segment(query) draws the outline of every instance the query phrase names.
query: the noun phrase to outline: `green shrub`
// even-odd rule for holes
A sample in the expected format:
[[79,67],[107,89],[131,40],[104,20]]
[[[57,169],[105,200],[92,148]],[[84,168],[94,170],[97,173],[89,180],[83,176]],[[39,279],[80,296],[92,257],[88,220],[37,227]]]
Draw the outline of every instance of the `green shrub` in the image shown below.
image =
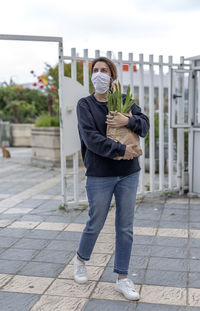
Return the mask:
[[42,113],[48,111],[47,102],[47,95],[43,94],[38,90],[31,90],[31,89],[14,86],[0,86],[0,118],[4,121],[9,121],[13,123],[33,123],[36,117]]
[[35,124],[36,127],[48,127],[50,126],[59,127],[59,117],[57,116],[52,116],[48,114],[44,114],[40,116],[36,119]]

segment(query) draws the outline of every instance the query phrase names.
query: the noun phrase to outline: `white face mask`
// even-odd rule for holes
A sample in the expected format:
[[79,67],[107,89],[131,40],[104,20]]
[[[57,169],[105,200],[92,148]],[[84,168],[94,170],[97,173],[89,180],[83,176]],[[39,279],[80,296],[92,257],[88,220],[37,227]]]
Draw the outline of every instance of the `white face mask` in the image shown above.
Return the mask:
[[109,88],[110,84],[110,76],[106,74],[101,72],[96,72],[98,73],[93,73],[91,79],[96,92],[100,94],[104,94]]

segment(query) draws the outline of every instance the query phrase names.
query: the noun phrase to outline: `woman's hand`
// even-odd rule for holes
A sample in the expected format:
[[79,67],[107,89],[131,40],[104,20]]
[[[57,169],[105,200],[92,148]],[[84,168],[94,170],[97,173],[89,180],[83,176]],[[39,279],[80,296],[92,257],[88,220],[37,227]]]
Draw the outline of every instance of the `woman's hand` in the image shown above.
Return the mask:
[[118,111],[114,117],[114,112],[112,111],[110,111],[110,114],[105,117],[107,118],[106,122],[110,127],[114,127],[118,128],[126,126],[129,122],[129,118],[125,116],[119,112]]
[[135,157],[137,157],[137,153],[134,151],[134,147],[138,146],[137,145],[131,144],[130,145],[126,145],[126,148],[125,153],[123,157],[123,160],[130,160],[134,158]]

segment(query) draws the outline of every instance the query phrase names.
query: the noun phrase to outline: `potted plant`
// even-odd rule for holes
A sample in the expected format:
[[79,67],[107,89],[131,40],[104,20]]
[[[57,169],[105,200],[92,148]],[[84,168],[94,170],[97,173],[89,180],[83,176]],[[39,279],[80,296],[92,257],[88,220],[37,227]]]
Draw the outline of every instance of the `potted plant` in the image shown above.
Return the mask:
[[32,157],[31,159],[33,163],[38,163],[56,166],[60,163],[60,134],[59,121],[58,102],[58,98],[57,89],[54,81],[50,75],[46,74],[37,77],[33,71],[30,72],[36,77],[38,81],[34,83],[34,86],[38,86],[47,96],[47,106],[48,112],[44,112],[36,118],[34,125],[32,128],[31,135]]

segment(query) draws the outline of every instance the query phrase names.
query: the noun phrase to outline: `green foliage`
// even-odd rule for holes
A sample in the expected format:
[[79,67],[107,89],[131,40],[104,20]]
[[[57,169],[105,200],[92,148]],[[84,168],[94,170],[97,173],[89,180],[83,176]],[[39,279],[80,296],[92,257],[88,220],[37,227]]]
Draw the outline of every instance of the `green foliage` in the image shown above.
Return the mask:
[[43,114],[37,118],[35,122],[35,126],[38,127],[51,127],[49,126],[59,127],[59,117],[57,116],[52,116],[49,114]]
[[115,84],[111,92],[108,92],[108,110],[111,111],[123,113],[125,113],[129,112],[130,109],[134,102],[133,98],[132,100],[132,95],[130,91],[130,84],[128,87],[125,99],[125,102],[123,106],[123,95],[121,91],[121,86],[119,82],[116,86]]
[[66,210],[65,206],[64,205],[60,205],[59,204],[58,209],[62,210]]
[[46,95],[42,94],[39,90],[33,90],[26,88],[19,87],[15,86],[0,86],[0,119],[14,123],[30,123],[34,122],[35,118],[43,112],[47,111],[47,105],[46,103],[47,99]]

